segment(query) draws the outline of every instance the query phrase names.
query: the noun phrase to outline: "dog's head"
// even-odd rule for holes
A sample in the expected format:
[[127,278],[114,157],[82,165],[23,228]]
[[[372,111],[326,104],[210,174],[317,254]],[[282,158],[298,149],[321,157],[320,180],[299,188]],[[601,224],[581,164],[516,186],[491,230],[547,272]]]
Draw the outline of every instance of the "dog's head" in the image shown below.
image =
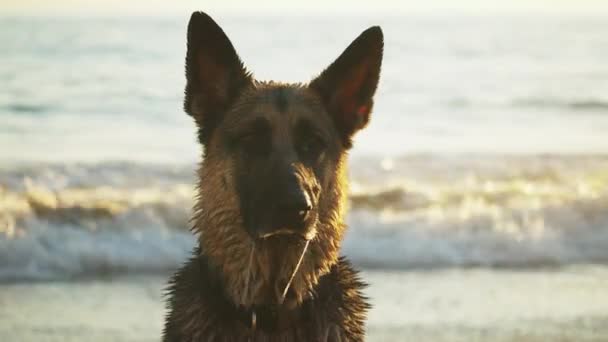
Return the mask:
[[[368,123],[379,78],[383,48],[383,37],[380,27],[373,27],[365,31],[319,76],[307,84],[287,84],[256,81],[243,65],[232,44],[220,27],[206,14],[198,12],[192,15],[188,29],[188,48],[186,63],[185,111],[194,118],[198,128],[198,138],[205,151],[205,157],[199,173],[201,197],[197,206],[197,224],[209,226],[198,228],[206,252],[215,256],[222,268],[228,268],[226,259],[245,261],[251,245],[280,249],[284,252],[279,258],[289,259],[289,245],[296,247],[306,240],[312,240],[312,254],[323,260],[311,262],[324,269],[337,260],[337,251],[342,234],[342,208],[344,201],[344,160],[354,134]],[[276,275],[283,280],[286,275]]]

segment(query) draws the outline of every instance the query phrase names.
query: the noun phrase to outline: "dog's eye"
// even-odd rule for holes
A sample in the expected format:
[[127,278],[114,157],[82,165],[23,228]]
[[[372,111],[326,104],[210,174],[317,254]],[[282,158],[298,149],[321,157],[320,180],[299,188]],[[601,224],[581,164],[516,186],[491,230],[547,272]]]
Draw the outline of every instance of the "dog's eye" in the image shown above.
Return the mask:
[[309,136],[302,139],[298,146],[298,151],[303,158],[311,159],[315,159],[319,157],[322,153],[325,148],[325,144],[322,139],[316,136]]
[[238,144],[241,149],[245,152],[249,154],[260,155],[266,154],[270,147],[270,141],[266,135],[253,133],[249,133],[243,135],[238,138]]
[[271,128],[268,122],[262,118],[257,118],[245,126],[241,127],[235,131],[231,132],[233,146],[235,146],[241,151],[247,154],[258,155],[264,155],[269,153],[272,145],[271,132]]

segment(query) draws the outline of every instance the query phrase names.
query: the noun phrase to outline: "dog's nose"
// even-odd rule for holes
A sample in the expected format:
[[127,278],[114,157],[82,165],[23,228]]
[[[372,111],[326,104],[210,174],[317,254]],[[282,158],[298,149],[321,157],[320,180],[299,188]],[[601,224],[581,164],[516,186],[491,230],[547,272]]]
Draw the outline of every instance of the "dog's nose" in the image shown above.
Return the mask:
[[312,203],[307,193],[298,189],[290,192],[285,196],[283,201],[278,206],[279,215],[281,219],[284,228],[295,230],[299,230],[303,228],[303,224],[308,214],[312,209]]

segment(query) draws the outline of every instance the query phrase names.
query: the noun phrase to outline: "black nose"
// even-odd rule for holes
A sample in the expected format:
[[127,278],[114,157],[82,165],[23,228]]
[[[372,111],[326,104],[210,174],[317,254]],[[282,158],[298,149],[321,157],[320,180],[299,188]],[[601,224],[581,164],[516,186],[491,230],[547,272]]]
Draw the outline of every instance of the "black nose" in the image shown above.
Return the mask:
[[307,193],[299,189],[293,189],[284,196],[282,201],[278,204],[278,215],[283,229],[300,230],[302,229],[307,216],[312,209],[312,203]]

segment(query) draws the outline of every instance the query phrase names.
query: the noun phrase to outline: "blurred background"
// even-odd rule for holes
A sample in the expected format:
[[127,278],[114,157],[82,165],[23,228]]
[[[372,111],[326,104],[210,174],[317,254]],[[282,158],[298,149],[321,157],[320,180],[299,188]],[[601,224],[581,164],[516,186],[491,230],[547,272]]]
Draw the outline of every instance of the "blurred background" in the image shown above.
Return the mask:
[[195,243],[187,224],[193,201],[194,168],[201,156],[190,117],[182,112],[186,24],[192,10],[206,10],[224,28],[247,66],[259,80],[308,81],[330,63],[367,26],[382,25],[386,37],[383,71],[370,126],[358,135],[351,156],[350,226],[342,251],[362,270],[374,308],[367,323],[369,341],[608,341],[608,3],[604,1],[354,1],[182,1],[59,1],[5,0],[0,5],[0,341],[158,341],[164,316],[162,290],[169,274],[186,259]]

